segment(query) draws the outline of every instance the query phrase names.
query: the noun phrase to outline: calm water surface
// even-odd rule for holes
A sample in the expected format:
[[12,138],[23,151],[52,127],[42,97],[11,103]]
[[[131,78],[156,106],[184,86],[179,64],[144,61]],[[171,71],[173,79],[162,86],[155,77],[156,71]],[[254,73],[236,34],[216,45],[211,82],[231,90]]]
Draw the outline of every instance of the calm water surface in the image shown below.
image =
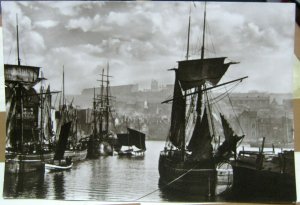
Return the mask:
[[164,189],[160,190],[158,185],[159,179],[158,166],[159,152],[164,148],[164,142],[156,141],[147,141],[147,150],[143,159],[129,158],[121,158],[117,156],[100,157],[99,159],[91,160],[87,160],[73,165],[72,170],[58,173],[32,173],[20,175],[10,175],[6,174],[4,185],[4,198],[32,198],[53,199],[76,200],[118,201],[135,201],[139,198],[139,201],[148,202],[179,201],[224,201],[225,199],[221,197],[211,198],[204,198],[200,196],[193,196],[185,194],[173,193]]
[[[4,192],[4,197],[13,198],[39,198],[54,199],[77,200],[121,201],[133,201],[157,189],[158,189],[158,181],[159,177],[158,168],[159,151],[163,149],[164,142],[152,141],[147,141],[147,150],[143,159],[132,158],[128,158],[116,156],[101,157],[94,160],[88,160],[74,164],[72,170],[58,173],[31,173],[20,175],[5,175]],[[140,200],[144,201],[161,201],[161,193],[158,191]]]

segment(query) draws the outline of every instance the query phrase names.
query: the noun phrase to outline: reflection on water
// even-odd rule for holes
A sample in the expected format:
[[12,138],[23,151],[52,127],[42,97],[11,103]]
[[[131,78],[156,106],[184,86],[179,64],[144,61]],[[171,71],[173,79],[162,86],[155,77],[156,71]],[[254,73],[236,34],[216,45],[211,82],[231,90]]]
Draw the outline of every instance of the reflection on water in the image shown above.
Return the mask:
[[[131,158],[115,156],[100,157],[99,159],[92,160],[88,160],[75,164],[71,170],[57,173],[31,173],[20,175],[12,175],[6,174],[4,182],[4,198],[34,198],[68,200],[87,200],[110,201],[135,201],[140,198],[141,202],[163,202],[161,201],[180,202],[223,201],[228,200],[227,196],[223,194],[216,197],[206,197],[179,192],[173,192],[166,189],[159,189],[159,179],[158,166],[159,152],[164,148],[164,142],[147,141],[147,150],[144,158]],[[232,175],[227,173],[223,173],[217,177],[223,182],[217,189],[216,193],[220,193],[227,189],[232,180]],[[228,199],[235,202],[235,197]],[[222,170],[226,164],[219,167]]]
[[57,173],[52,173],[54,174],[53,178],[54,190],[55,199],[62,200],[60,199],[65,199],[64,181],[64,172],[59,172]]
[[5,173],[5,176],[3,194],[5,197],[12,198],[31,198],[31,196],[42,199],[46,198],[47,188],[47,184],[44,183],[44,173],[33,173],[13,174],[9,174]]
[[[94,160],[87,160],[73,165],[72,170],[64,172],[48,173],[32,173],[24,175],[12,175],[6,174],[5,178],[4,193],[4,197],[9,198],[42,198],[49,199],[82,200],[115,201],[133,201],[145,195],[154,190],[158,189],[158,178],[159,180],[158,165],[159,151],[163,149],[164,142],[147,142],[147,151],[144,158],[133,158],[114,156],[101,157]],[[142,201],[161,201],[160,192],[156,192],[142,199]]]

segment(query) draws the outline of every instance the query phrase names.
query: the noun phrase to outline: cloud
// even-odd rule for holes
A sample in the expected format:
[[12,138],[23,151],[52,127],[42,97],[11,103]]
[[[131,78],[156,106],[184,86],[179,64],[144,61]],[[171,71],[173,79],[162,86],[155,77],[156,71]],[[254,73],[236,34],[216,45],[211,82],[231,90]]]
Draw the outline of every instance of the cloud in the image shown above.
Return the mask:
[[92,30],[94,30],[94,27],[96,27],[100,24],[101,20],[101,18],[99,14],[96,14],[93,18],[87,17],[81,17],[78,19],[71,19],[66,26],[67,29],[75,29],[79,28],[81,29],[85,32]]
[[73,2],[64,1],[62,2],[51,2],[51,4],[47,3],[46,4],[51,7],[54,8],[58,9],[61,13],[62,14],[66,16],[74,16],[78,14],[79,14],[82,5],[83,7],[87,6],[88,8],[89,4],[88,3],[79,1],[71,1]]
[[119,26],[124,26],[128,24],[131,20],[130,19],[132,15],[128,13],[119,13],[113,11],[111,12],[110,12],[106,20],[106,23],[111,24],[115,24]]
[[27,48],[25,49],[31,52],[35,52],[39,53],[46,48],[44,41],[44,40],[43,36],[39,33],[35,31],[31,31],[30,33],[26,33],[20,40],[20,43],[25,46],[22,46]]
[[57,26],[59,22],[57,21],[49,20],[45,20],[43,21],[38,21],[34,23],[35,26],[48,29],[56,26],[56,24]]
[[[13,2],[3,2],[3,23],[5,59],[16,61],[13,57],[15,42],[15,10],[20,13],[20,30],[22,34],[22,46],[33,65],[40,64],[45,70],[45,75],[54,87],[60,85],[62,64],[68,71],[69,82],[67,92],[80,93],[83,88],[97,85],[97,75],[109,60],[114,85],[137,83],[147,86],[152,79],[157,79],[162,83],[173,83],[174,76],[166,70],[177,66],[177,61],[185,59],[187,44],[187,32],[190,3],[184,2],[44,2],[27,2],[22,4]],[[207,20],[205,48],[205,57],[227,56],[231,60],[242,62],[231,67],[226,74],[224,80],[229,80],[249,74],[249,78],[243,87],[245,91],[255,89],[274,91],[289,91],[288,84],[283,84],[291,75],[290,68],[290,57],[293,53],[293,35],[294,23],[293,14],[294,8],[288,5],[245,3],[224,3],[208,2],[207,7]],[[190,58],[199,58],[202,41],[203,15],[203,2],[192,5],[190,49]],[[269,78],[270,73],[277,73],[281,78]]]

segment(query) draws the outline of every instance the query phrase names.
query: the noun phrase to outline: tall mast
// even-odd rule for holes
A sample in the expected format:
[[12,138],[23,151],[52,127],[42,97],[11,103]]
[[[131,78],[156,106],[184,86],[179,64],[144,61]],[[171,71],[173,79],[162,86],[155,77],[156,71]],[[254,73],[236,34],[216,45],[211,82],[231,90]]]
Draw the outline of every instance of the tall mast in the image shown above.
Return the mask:
[[190,5],[189,18],[188,31],[187,46],[186,60],[188,60],[189,56],[189,46],[190,42],[189,44],[190,40],[190,30],[191,16],[191,7]]
[[21,63],[19,51],[19,38],[18,23],[18,16],[16,13],[16,22],[17,26],[16,24],[17,36],[17,55],[18,61],[18,65],[19,67]]
[[78,116],[77,107],[75,110],[75,145],[78,141],[78,133],[77,135],[78,129]]
[[[189,56],[189,51],[190,35],[190,31],[191,15],[191,4],[190,6],[189,16],[188,31],[187,46],[186,60],[188,60]],[[185,128],[186,130],[185,121],[184,123],[184,127],[183,131],[184,130],[182,138],[182,142],[181,153],[182,157],[181,155],[183,162],[185,159]],[[185,102],[186,101],[186,97],[185,97],[184,97]],[[185,95],[186,96],[186,92],[185,90]]]
[[204,59],[204,51],[205,37],[206,23],[206,1],[205,3],[204,13],[203,28],[203,35],[202,40],[201,55],[201,59]]
[[[43,83],[41,83],[40,93],[41,92],[40,98],[41,108],[41,112],[40,117],[41,115],[40,124],[40,141],[41,145],[42,145],[44,137],[44,99],[45,101],[44,96],[44,90]],[[43,76],[42,77],[43,79]]]
[[[23,95],[22,88],[23,86],[19,82],[17,91],[19,95],[16,96],[19,96],[20,108],[19,107],[20,121],[20,147],[17,148],[21,150],[21,153],[23,153],[24,149],[24,133],[23,116]],[[17,54],[18,66],[20,66],[21,62],[19,54],[19,42],[18,25],[18,16],[16,13],[16,22],[17,40]]]
[[93,106],[93,116],[94,116],[93,120],[94,128],[93,139],[95,139],[97,131],[96,128],[96,98],[95,89],[94,87],[94,91]]
[[[206,23],[206,3],[205,1],[204,11],[203,28],[203,32],[202,43],[201,52],[202,66],[203,68],[204,51],[205,39]],[[209,116],[210,120],[209,118],[211,124],[211,128],[213,137],[215,137],[215,130],[213,118],[212,113],[211,107],[210,105],[207,91],[205,91],[205,94],[207,103],[208,113],[210,117]],[[206,89],[206,87],[204,84],[204,89]]]
[[65,106],[65,90],[64,77],[64,64],[63,66],[63,106]]
[[104,108],[103,110],[104,102],[104,69],[102,69],[102,73],[101,86],[101,92],[100,107],[100,111],[101,109],[100,116],[100,133],[102,133],[103,129],[102,131],[103,121],[103,115],[104,111],[103,113]]
[[109,64],[107,61],[107,78],[106,93],[106,103],[107,101],[106,110],[106,130],[108,133],[109,123]]

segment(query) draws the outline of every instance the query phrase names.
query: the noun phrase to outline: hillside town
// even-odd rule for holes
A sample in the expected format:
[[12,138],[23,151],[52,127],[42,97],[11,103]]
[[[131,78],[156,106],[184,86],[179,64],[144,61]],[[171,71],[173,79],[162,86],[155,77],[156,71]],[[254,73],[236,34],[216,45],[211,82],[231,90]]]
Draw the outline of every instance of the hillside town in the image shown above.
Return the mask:
[[[292,100],[292,94],[284,93],[270,93],[253,91],[246,93],[231,93],[229,98],[222,99],[222,111],[226,113],[232,125],[237,132],[243,133],[247,136],[243,142],[250,143],[259,145],[263,137],[266,137],[266,147],[272,142],[278,145],[288,144],[293,142],[293,125]],[[118,131],[126,130],[126,127],[132,127],[146,133],[149,140],[164,140],[170,128],[170,120],[171,104],[162,104],[162,99],[167,99],[172,95],[173,89],[173,84],[159,85],[158,81],[152,79],[150,89],[140,90],[138,84],[123,85],[117,86],[111,86],[111,95],[115,96],[114,100],[115,126]],[[87,88],[82,91],[81,95],[71,96],[66,96],[70,101],[74,100],[74,103],[80,107],[78,112],[80,121],[79,123],[82,129],[88,132],[92,117],[92,104],[93,88]],[[100,88],[96,88],[96,93],[100,93]],[[214,96],[218,96],[217,92]],[[234,112],[231,111],[233,108]]]

